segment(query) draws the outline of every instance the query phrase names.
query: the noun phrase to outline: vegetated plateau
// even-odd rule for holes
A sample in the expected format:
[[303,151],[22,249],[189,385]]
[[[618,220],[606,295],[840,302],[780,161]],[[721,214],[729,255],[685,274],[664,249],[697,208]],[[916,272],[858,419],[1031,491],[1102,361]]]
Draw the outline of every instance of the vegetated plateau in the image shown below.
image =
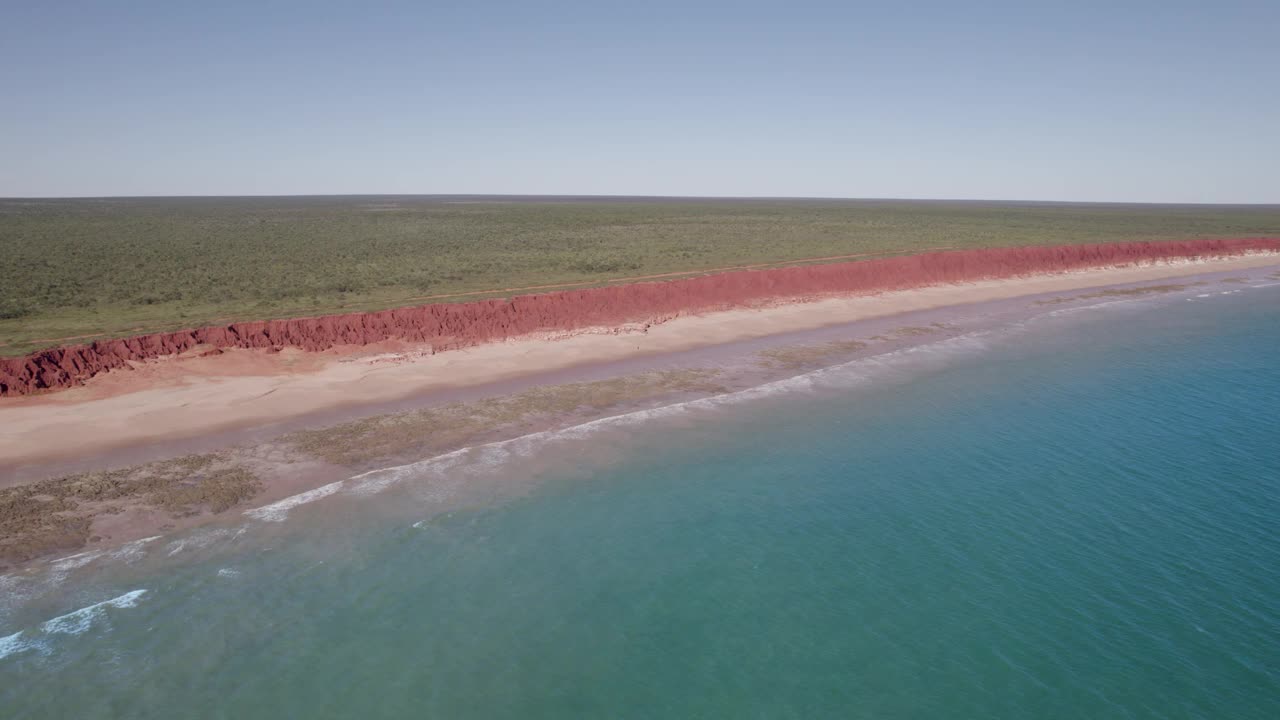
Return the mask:
[[241,321],[318,315],[520,294],[536,286],[590,287],[621,279],[857,255],[878,256],[943,249],[1271,235],[1280,235],[1280,206],[1183,206],[935,201],[483,197],[473,196],[353,196],[341,197],[2,199],[0,210],[0,355],[15,356],[55,345]]

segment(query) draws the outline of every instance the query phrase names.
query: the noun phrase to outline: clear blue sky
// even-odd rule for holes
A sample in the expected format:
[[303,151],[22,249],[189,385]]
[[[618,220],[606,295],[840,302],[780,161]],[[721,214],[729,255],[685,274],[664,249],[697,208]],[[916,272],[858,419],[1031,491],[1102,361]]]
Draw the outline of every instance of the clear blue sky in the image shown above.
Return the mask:
[[1280,2],[832,2],[377,2],[153,0],[84,2],[0,0],[0,196],[395,193],[623,194],[977,198],[1181,202],[1280,202]]

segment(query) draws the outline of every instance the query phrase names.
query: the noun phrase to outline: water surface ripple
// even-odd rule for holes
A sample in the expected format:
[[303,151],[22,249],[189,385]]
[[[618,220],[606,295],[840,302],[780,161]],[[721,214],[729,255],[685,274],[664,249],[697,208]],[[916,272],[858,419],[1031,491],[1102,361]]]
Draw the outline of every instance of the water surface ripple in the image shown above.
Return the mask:
[[[890,361],[856,362],[735,402],[706,403],[615,427],[502,446],[503,468],[462,468],[468,455],[365,479],[365,490],[289,507],[287,523],[246,517],[244,527],[139,546],[96,575],[70,576],[95,558],[71,557],[49,567],[60,593],[36,597],[24,578],[4,578],[9,602],[0,621],[0,703],[6,717],[438,717],[442,718],[687,717],[798,718],[1280,718],[1280,287],[1219,295],[1155,298],[1044,318],[1007,333],[943,342]],[[525,488],[440,515],[425,508],[464,469],[468,482]]]

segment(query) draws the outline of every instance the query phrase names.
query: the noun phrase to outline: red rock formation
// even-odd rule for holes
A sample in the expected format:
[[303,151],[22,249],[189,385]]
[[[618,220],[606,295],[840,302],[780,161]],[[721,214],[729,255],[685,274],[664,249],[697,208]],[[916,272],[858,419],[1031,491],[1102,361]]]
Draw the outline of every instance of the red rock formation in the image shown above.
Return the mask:
[[1165,260],[1229,256],[1258,251],[1280,251],[1280,238],[1244,238],[1236,239],[1008,248],[941,252],[844,263],[734,272],[677,280],[630,284],[462,303],[424,305],[376,312],[240,323],[48,349],[20,358],[0,360],[0,396],[24,395],[78,384],[97,374],[136,361],[184,352],[196,346],[255,348],[297,347],[312,352],[342,345],[364,345],[390,339],[427,343],[435,350],[447,350],[534,333],[559,332],[668,318],[679,314],[755,305],[773,300],[803,296],[900,290],[928,285]]

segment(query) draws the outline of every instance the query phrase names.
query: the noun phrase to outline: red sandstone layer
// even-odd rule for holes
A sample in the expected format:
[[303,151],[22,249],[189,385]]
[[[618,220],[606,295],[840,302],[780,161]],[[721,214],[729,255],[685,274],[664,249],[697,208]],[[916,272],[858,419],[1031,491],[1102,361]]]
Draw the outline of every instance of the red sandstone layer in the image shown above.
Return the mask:
[[663,282],[649,282],[454,304],[434,304],[375,312],[239,323],[47,349],[19,358],[0,360],[0,396],[16,396],[75,385],[109,369],[129,367],[128,363],[184,352],[200,344],[220,348],[298,348],[315,351],[343,345],[365,345],[391,339],[430,344],[434,351],[453,349],[525,335],[649,321],[681,314],[749,306],[780,299],[817,295],[881,292],[941,284],[1158,261],[1213,258],[1263,251],[1280,252],[1279,238],[1230,239],[1031,247],[953,251],[834,264],[734,272]]

